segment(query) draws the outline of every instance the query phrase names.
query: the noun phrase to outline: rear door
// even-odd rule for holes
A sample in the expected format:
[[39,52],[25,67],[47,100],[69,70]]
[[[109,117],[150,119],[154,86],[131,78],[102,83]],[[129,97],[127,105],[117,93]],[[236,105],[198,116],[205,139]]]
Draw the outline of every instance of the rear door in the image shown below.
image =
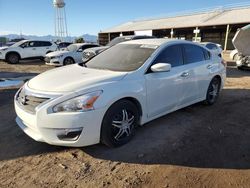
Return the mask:
[[50,46],[53,45],[49,42],[45,41],[36,41],[35,45],[36,43],[37,52],[37,56],[39,56],[44,57],[48,51],[52,51],[50,50]]
[[185,105],[192,103],[201,99],[204,95],[206,93],[208,84],[207,84],[210,79],[209,73],[209,69],[212,68],[211,62],[209,59],[209,52],[207,51],[203,48],[197,45],[193,44],[183,44],[184,64],[184,70],[181,75],[182,76],[183,84],[183,91],[182,104]]

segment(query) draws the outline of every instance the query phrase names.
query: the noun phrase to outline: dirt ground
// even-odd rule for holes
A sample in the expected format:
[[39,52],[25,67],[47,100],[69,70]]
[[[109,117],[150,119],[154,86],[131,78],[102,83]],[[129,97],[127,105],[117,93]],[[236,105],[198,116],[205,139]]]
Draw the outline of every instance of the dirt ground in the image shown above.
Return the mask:
[[[217,103],[212,106],[205,106],[201,104],[196,104],[153,121],[142,127],[138,128],[136,136],[129,144],[119,148],[111,149],[100,144],[94,146],[79,148],[68,148],[51,146],[44,143],[37,143],[23,133],[14,121],[16,115],[13,106],[13,99],[16,89],[10,89],[0,90],[0,187],[84,187],[163,187],[193,187],[215,188],[220,187],[243,187],[250,188],[250,71],[240,71],[231,65],[227,69],[228,76],[226,85]],[[0,77],[13,77],[27,73],[38,73],[51,68],[39,62],[24,62],[18,65],[7,65],[0,61]]]

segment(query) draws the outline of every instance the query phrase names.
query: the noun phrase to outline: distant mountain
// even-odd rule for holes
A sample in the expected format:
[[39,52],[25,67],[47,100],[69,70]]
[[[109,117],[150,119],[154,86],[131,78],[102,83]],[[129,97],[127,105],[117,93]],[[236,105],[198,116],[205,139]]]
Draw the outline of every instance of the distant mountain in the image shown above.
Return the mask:
[[[97,42],[97,36],[93,35],[85,34],[82,35],[77,37],[75,36],[70,36],[65,38],[65,41],[73,42],[76,38],[82,37],[84,38],[86,42]],[[42,36],[30,35],[22,35],[22,37],[22,38],[34,40],[47,40],[49,41],[56,40],[56,37],[51,35]],[[0,37],[5,37],[9,39],[10,40],[18,38],[20,38],[21,36],[16,34],[10,34],[6,35],[0,35]]]

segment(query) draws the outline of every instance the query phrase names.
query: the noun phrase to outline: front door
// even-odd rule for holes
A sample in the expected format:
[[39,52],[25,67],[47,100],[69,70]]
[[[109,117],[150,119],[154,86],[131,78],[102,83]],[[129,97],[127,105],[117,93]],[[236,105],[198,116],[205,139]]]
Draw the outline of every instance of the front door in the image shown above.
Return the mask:
[[175,45],[164,48],[159,54],[154,61],[152,65],[158,63],[167,63],[171,64],[172,68],[169,72],[153,72],[149,69],[145,76],[147,96],[147,101],[148,117],[151,118],[155,116],[175,110],[180,104],[182,96],[183,80],[180,74],[183,70],[183,61],[182,50],[180,45]]

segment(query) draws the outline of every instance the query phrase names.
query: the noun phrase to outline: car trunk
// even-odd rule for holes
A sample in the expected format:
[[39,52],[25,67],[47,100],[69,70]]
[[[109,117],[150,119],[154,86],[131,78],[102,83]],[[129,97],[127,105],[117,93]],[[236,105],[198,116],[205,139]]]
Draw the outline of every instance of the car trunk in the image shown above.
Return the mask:
[[238,30],[235,35],[232,41],[234,46],[238,51],[241,54],[245,56],[250,56],[250,24]]

